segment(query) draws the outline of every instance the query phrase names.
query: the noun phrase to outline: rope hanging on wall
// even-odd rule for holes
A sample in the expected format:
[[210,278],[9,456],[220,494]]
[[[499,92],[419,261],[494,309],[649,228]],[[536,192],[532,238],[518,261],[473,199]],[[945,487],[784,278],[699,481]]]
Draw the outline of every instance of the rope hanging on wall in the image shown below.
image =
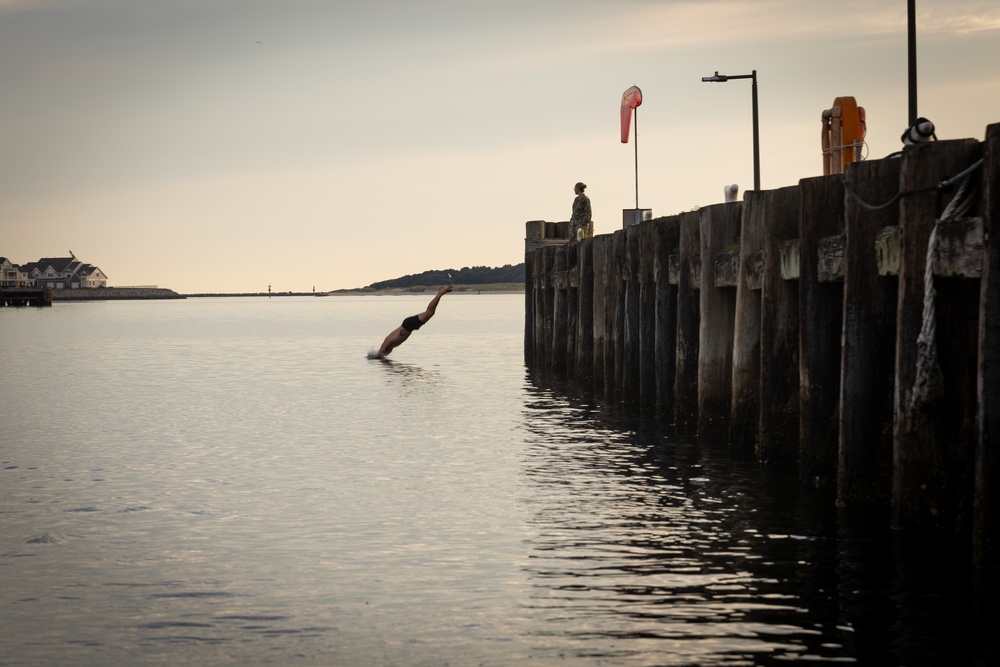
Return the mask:
[[926,404],[941,397],[944,392],[943,374],[940,366],[936,344],[936,321],[934,271],[938,242],[938,231],[941,223],[964,218],[977,202],[977,191],[971,175],[976,168],[982,164],[981,160],[960,174],[963,178],[960,187],[932,228],[928,243],[924,275],[924,293],[921,329],[917,339],[917,356],[915,381],[909,407],[913,409]]

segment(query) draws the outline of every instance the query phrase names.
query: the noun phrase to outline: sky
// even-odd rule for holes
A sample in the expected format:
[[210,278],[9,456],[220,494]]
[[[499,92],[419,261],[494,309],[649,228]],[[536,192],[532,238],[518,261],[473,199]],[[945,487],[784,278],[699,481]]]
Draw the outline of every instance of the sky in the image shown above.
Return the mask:
[[[569,219],[576,181],[587,182],[597,235],[621,229],[623,209],[648,208],[659,217],[721,202],[727,184],[753,189],[751,82],[702,83],[704,75],[758,73],[761,189],[776,189],[822,173],[820,115],[840,96],[853,96],[867,113],[866,158],[879,160],[899,150],[908,119],[907,0],[364,0],[0,0],[0,254],[17,264],[70,254],[103,270],[112,286],[156,285],[185,293],[348,289],[425,270],[515,264],[524,260],[525,221]],[[986,126],[1000,121],[1000,8],[995,0],[917,0],[918,113],[936,123],[938,139],[985,138]],[[644,93],[629,144],[621,144],[619,114],[623,92],[634,84]]]

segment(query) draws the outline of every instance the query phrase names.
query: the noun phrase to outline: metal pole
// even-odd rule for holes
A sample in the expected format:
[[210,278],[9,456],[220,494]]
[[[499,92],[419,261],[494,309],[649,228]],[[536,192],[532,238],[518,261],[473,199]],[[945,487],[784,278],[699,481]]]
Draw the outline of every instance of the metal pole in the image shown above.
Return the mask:
[[752,113],[753,135],[753,157],[754,179],[754,190],[759,192],[760,188],[759,132],[757,83],[756,71],[754,69],[750,75],[720,75],[717,70],[714,75],[709,77],[702,77],[702,82],[724,82],[735,79],[752,79]]
[[634,110],[635,139],[634,143],[635,163],[635,208],[639,209],[638,198],[638,109],[637,106]]
[[908,80],[909,124],[913,125],[918,117],[917,104],[917,67],[916,44],[916,21],[915,0],[908,0]]
[[754,179],[754,191],[760,191],[760,169],[759,146],[758,106],[758,100],[756,70],[752,70],[752,111],[753,133],[753,157]]

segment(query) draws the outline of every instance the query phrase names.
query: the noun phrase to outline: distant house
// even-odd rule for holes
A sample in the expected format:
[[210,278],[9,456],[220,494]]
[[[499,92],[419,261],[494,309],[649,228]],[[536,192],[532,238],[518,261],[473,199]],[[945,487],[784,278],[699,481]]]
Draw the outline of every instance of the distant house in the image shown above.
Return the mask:
[[19,265],[13,264],[7,257],[0,257],[0,288],[10,288],[27,285],[27,275],[20,271]]
[[[26,287],[51,287],[57,289],[72,289],[105,287],[107,283],[107,277],[98,267],[81,262],[72,256],[61,258],[45,258],[18,267],[12,264],[12,275],[16,271],[15,281]],[[4,265],[3,274],[6,282],[8,271]]]

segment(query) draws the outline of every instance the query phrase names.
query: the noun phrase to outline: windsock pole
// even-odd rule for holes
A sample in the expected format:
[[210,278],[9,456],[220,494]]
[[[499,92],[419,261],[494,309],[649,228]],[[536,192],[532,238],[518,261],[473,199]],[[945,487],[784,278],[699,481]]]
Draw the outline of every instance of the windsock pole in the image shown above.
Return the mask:
[[638,182],[638,110],[637,107],[633,110],[634,116],[634,143],[635,165],[635,208],[639,209]]
[[628,143],[629,137],[629,128],[634,112],[635,120],[635,206],[638,210],[638,145],[637,108],[642,102],[642,94],[640,89],[636,86],[632,86],[625,91],[623,95],[620,112],[621,128],[621,143]]

